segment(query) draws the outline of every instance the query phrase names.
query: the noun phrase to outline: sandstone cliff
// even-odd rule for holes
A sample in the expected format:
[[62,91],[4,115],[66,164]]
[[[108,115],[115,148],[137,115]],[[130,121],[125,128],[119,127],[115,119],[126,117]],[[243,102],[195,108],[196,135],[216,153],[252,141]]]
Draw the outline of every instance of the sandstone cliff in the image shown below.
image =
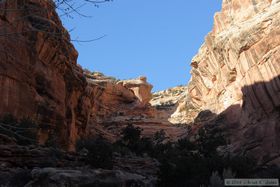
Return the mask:
[[176,139],[185,135],[186,133],[186,129],[182,127],[179,128],[172,125],[168,120],[168,114],[160,118],[161,112],[149,103],[152,97],[151,91],[152,87],[147,81],[145,77],[139,77],[138,79],[117,81],[100,74],[86,74],[88,83],[89,97],[92,101],[90,112],[89,122],[86,131],[88,136],[97,135],[101,135],[113,141],[117,139],[121,130],[129,124],[133,124],[143,129],[143,134],[146,136],[151,136],[158,131],[165,130],[167,136],[173,139]]
[[248,152],[258,157],[260,162],[265,163],[275,163],[280,164],[279,156],[280,140],[279,108],[280,104],[280,65],[279,61],[280,53],[280,0],[246,0],[242,1],[236,0],[224,0],[221,12],[216,14],[213,30],[206,36],[205,41],[198,53],[192,60],[191,80],[188,87],[188,92],[193,103],[202,110],[210,110],[215,113],[224,113],[231,130],[232,150],[239,152]]
[[1,100],[0,111],[0,117],[9,112],[17,118],[30,117],[40,125],[39,141],[42,145],[52,136],[58,137],[58,144],[69,150],[74,150],[74,145],[79,137],[101,135],[113,141],[118,135],[121,129],[128,124],[134,124],[143,127],[145,134],[150,135],[163,128],[169,131],[168,135],[175,137],[184,134],[184,130],[176,129],[169,126],[168,122],[159,121],[155,119],[156,110],[148,103],[152,97],[151,91],[152,87],[143,76],[134,80],[117,81],[101,74],[84,71],[77,63],[78,54],[72,44],[68,32],[64,29],[51,0],[41,1],[33,0],[4,1],[0,2],[0,84],[0,96]]
[[[27,1],[5,1],[0,3],[0,29],[1,36],[0,57],[1,61],[0,66],[0,97],[2,98],[0,108],[0,114],[10,113],[18,118],[29,117],[37,121],[39,125],[46,127],[40,131],[40,142],[44,143],[48,138],[49,131],[55,131],[56,136],[60,138],[59,144],[72,150],[78,135],[84,134],[90,119],[90,112],[93,107],[96,95],[102,88],[91,86],[87,81],[82,69],[77,64],[77,52],[71,43],[68,33],[63,27],[55,10],[53,2],[49,0],[45,1],[29,0]],[[133,93],[127,92],[123,97],[126,101],[131,102],[137,100]],[[106,89],[113,92],[116,86],[118,92],[123,94],[125,88],[115,85]],[[117,98],[111,98],[110,102]]]
[[188,87],[186,86],[180,86],[172,88],[166,90],[153,93],[153,97],[151,101],[150,102],[152,106],[156,108],[156,114],[155,118],[160,119],[163,121],[168,121],[173,125],[177,124],[182,125],[190,125],[194,120],[200,111],[199,107],[195,106],[191,100],[188,94]]
[[[0,31],[1,35],[0,40],[1,44],[0,49],[0,98],[1,96],[0,114],[10,113],[19,118],[24,117],[29,117],[36,120],[39,124],[51,129],[55,129],[58,134],[60,144],[66,147],[72,144],[75,140],[76,129],[80,123],[87,121],[87,113],[76,109],[80,106],[85,106],[83,102],[80,98],[83,97],[87,83],[83,76],[82,69],[77,66],[76,62],[78,53],[70,42],[70,38],[67,32],[63,27],[55,10],[52,1],[46,1],[29,0],[25,1],[0,1]],[[45,141],[43,136],[41,141]],[[47,132],[41,132],[43,135]]]
[[[230,149],[234,152],[248,152],[258,157],[261,163],[280,163],[279,158],[280,138],[279,134],[280,78],[279,54],[280,34],[280,0],[256,0],[252,1],[224,0],[222,10],[215,15],[214,29],[207,36],[204,43],[192,62],[192,79],[187,87],[179,87],[156,93],[152,96],[151,91],[152,87],[143,76],[133,80],[118,81],[98,73],[93,73],[83,70],[77,63],[78,54],[71,43],[69,35],[62,25],[51,0],[41,1],[33,0],[17,1],[0,1],[0,96],[1,100],[0,111],[0,116],[9,112],[18,118],[29,117],[36,121],[40,126],[39,141],[43,144],[53,132],[58,139],[58,143],[69,150],[74,150],[74,146],[78,137],[101,135],[112,141],[118,137],[121,129],[129,124],[134,124],[144,129],[144,135],[149,136],[162,128],[172,140],[185,136],[188,132],[186,128],[173,126],[173,124],[187,124],[200,123],[204,120],[194,120],[201,110],[208,115],[208,111],[225,116],[232,144]],[[204,117],[200,114],[199,119]]]

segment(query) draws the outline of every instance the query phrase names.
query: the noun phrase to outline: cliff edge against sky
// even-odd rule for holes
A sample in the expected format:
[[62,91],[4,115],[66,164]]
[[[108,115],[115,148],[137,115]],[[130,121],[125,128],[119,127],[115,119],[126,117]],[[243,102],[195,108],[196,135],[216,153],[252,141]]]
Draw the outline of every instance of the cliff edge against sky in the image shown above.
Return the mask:
[[205,37],[205,42],[200,49],[198,54],[192,59],[192,77],[188,87],[189,94],[193,102],[202,110],[210,110],[215,113],[222,113],[226,115],[228,124],[233,128],[232,137],[232,145],[236,150],[241,149],[263,159],[263,162],[275,162],[279,164],[279,157],[280,135],[279,131],[280,81],[280,64],[279,60],[280,56],[280,0],[248,0],[244,1],[234,0],[224,0],[221,12],[215,15],[214,29]]

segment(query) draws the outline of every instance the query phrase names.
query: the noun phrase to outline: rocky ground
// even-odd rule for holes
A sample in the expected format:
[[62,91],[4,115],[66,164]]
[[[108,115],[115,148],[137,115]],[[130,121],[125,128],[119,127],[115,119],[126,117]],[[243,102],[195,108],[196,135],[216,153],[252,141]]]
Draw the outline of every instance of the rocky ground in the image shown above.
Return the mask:
[[115,155],[114,160],[114,168],[109,170],[90,167],[84,163],[85,157],[79,153],[69,153],[52,148],[33,146],[5,145],[0,145],[0,176],[1,186],[17,187],[22,186],[28,187],[51,186],[49,187],[55,186],[60,187],[65,186],[155,186],[157,179],[157,171],[158,163],[154,160],[148,157],[143,158],[135,156],[120,157]]

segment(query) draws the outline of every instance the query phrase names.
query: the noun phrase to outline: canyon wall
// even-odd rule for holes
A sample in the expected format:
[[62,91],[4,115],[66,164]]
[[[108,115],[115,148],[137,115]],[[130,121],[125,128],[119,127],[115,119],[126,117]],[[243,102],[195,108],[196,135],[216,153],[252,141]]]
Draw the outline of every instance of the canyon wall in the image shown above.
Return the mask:
[[186,135],[186,128],[174,126],[168,119],[170,114],[163,113],[154,106],[149,103],[153,96],[151,92],[152,86],[147,82],[146,77],[140,77],[136,79],[119,81],[113,80],[103,75],[93,74],[86,74],[88,85],[89,83],[88,89],[91,90],[89,97],[92,101],[89,120],[86,131],[88,136],[94,136],[101,135],[112,141],[116,140],[119,136],[122,129],[126,127],[127,125],[132,124],[143,129],[142,135],[152,137],[157,131],[164,130],[168,138],[177,139]]
[[246,152],[258,156],[260,163],[280,163],[279,157],[280,139],[279,115],[280,101],[280,52],[280,0],[247,0],[243,1],[235,0],[224,0],[221,12],[216,14],[213,30],[206,36],[205,41],[192,62],[192,77],[188,86],[184,87],[177,87],[151,95],[152,87],[143,76],[133,80],[118,81],[113,78],[83,70],[77,63],[78,54],[72,44],[68,32],[64,29],[51,0],[15,0],[13,1],[0,1],[0,96],[1,100],[0,111],[0,116],[10,113],[18,118],[29,117],[36,121],[39,126],[39,142],[43,144],[53,135],[58,138],[57,143],[69,150],[74,150],[75,143],[80,137],[101,135],[112,141],[117,139],[122,128],[129,124],[133,124],[144,129],[143,134],[149,136],[163,129],[171,139],[176,139],[187,135],[187,128],[175,126],[172,124],[193,124],[197,115],[201,111],[210,111],[215,114],[222,114],[226,119],[232,144],[230,145],[233,152]]
[[10,113],[18,119],[29,117],[39,125],[39,143],[44,144],[51,137],[55,137],[58,144],[69,150],[74,150],[75,143],[80,137],[101,135],[113,141],[118,137],[121,129],[129,124],[135,124],[144,129],[144,134],[151,135],[162,128],[169,131],[168,135],[175,137],[179,134],[183,134],[184,130],[169,127],[169,122],[158,121],[155,117],[156,110],[148,103],[152,97],[151,91],[152,87],[143,76],[133,80],[118,81],[113,78],[107,77],[99,73],[92,73],[81,68],[77,63],[77,52],[71,43],[70,36],[63,26],[55,10],[55,6],[52,0],[12,0],[0,2],[0,96],[1,100],[0,109],[0,117]]
[[[48,0],[44,1],[32,0],[13,0],[9,1],[0,1],[0,43],[0,96],[1,100],[0,113],[2,115],[9,113],[15,116],[19,119],[23,117],[28,117],[37,121],[40,125],[46,127],[39,133],[44,134],[51,129],[55,129],[55,131],[58,135],[60,144],[66,147],[74,141],[75,127],[79,124],[79,120],[87,120],[87,114],[76,109],[80,106],[85,104],[80,99],[83,95],[87,84],[83,74],[82,69],[78,67],[76,62],[78,54],[70,41],[70,37],[64,28],[54,8],[53,2]],[[45,137],[42,135],[40,141],[44,141]]]
[[174,125],[179,125],[183,126],[190,125],[194,120],[198,114],[201,110],[201,109],[194,104],[189,96],[188,91],[188,87],[186,86],[178,86],[176,87],[170,88],[166,90],[153,93],[153,97],[151,101],[150,102],[152,106],[156,109],[156,114],[155,118],[159,119],[157,120],[167,121]]
[[192,76],[188,88],[188,93],[194,105],[203,110],[210,110],[217,114],[223,113],[227,117],[227,122],[231,128],[232,151],[239,151],[248,152],[258,157],[264,163],[274,162],[279,164],[280,132],[279,116],[280,98],[280,7],[280,0],[224,0],[221,12],[217,13],[214,18],[214,29],[205,37],[205,42],[200,49],[197,55],[193,59],[191,64],[192,68],[191,72]]

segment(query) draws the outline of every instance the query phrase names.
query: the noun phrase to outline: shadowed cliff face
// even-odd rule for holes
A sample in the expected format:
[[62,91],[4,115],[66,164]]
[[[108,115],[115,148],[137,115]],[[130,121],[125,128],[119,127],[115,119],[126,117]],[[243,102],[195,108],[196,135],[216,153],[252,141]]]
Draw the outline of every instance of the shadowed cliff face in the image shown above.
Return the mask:
[[234,151],[239,152],[248,153],[259,159],[259,164],[275,164],[280,165],[280,120],[280,113],[279,109],[280,105],[280,75],[267,82],[258,82],[252,85],[242,87],[243,100],[242,98],[242,105],[237,105],[229,107],[224,113],[227,117],[231,127],[232,127],[231,137]]
[[[230,106],[219,114],[212,113],[210,110],[205,110],[199,113],[194,122],[193,130],[196,131],[199,127],[211,124],[215,126],[219,127],[221,123],[227,138],[230,140],[230,144],[227,146],[227,150],[234,154],[248,155],[257,159],[259,165],[271,165],[275,164],[279,166],[280,164],[280,109],[279,111],[280,103],[280,88],[279,86],[280,76],[279,76],[267,82],[258,82],[252,85],[242,87],[242,105],[237,104]],[[271,97],[269,91],[269,89],[277,95],[277,97]],[[264,100],[266,96],[270,96],[268,100]],[[271,105],[266,105],[269,101]],[[259,101],[255,99],[259,97]]]
[[[256,158],[259,166],[275,165],[280,166],[280,97],[280,76],[278,76],[267,82],[257,82],[254,84],[242,87],[242,104],[231,105],[220,113],[214,113],[209,110],[204,110],[198,113],[198,115],[194,119],[191,128],[192,130],[190,135],[195,135],[201,127],[219,128],[223,131],[225,138],[229,141],[228,145],[221,149],[223,153],[227,153],[228,150],[233,155],[248,155],[249,157]],[[276,94],[273,96],[270,94],[272,93]]]
[[[213,30],[206,36],[205,41],[198,53],[192,60],[191,80],[188,86],[188,93],[194,105],[202,110],[209,110],[215,113],[226,115],[229,126],[236,129],[230,133],[232,138],[233,150],[240,152],[245,150],[254,154],[260,159],[267,160],[278,157],[279,131],[279,116],[280,92],[280,83],[279,79],[280,71],[279,54],[280,40],[280,1],[276,0],[256,0],[252,1],[224,0],[221,12],[216,14]],[[279,159],[273,161],[280,163]]]

